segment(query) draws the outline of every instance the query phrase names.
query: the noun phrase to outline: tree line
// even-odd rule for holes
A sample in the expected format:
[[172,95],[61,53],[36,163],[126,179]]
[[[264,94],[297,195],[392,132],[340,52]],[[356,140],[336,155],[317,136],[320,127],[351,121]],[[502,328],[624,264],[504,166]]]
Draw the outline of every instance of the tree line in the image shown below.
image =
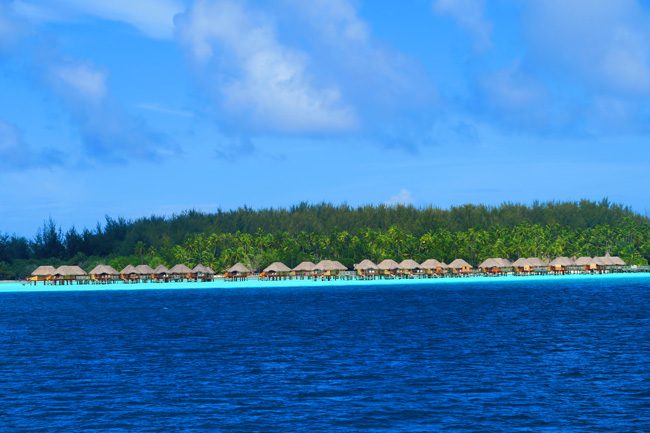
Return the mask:
[[105,222],[92,229],[62,231],[53,220],[47,220],[32,239],[0,233],[0,279],[25,277],[38,264],[78,264],[86,269],[98,263],[107,263],[119,269],[130,263],[164,264],[168,266],[181,262],[192,266],[200,262],[220,271],[238,261],[259,270],[275,260],[292,266],[304,260],[318,261],[323,258],[334,258],[349,266],[365,258],[375,260],[412,258],[419,261],[431,258],[447,261],[460,257],[476,264],[488,257],[512,258],[533,256],[544,257],[614,254],[633,264],[647,264],[650,257],[650,220],[626,207],[604,200],[597,202],[583,200],[579,202],[552,202],[527,205],[507,203],[499,206],[467,205],[443,209],[432,207],[418,208],[411,206],[336,206],[329,204],[302,204],[286,209],[269,209],[255,210],[246,207],[235,210],[212,213],[190,211],[167,218],[154,216],[131,221],[107,217]]

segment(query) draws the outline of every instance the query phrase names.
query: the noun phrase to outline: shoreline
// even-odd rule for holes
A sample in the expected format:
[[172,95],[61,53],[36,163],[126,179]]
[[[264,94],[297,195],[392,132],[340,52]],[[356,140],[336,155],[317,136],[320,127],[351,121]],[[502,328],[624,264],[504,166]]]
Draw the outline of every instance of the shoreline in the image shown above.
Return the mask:
[[296,288],[347,287],[382,286],[430,286],[476,284],[543,282],[607,281],[608,280],[650,280],[650,272],[638,272],[634,273],[584,274],[518,276],[478,276],[451,278],[389,279],[361,280],[323,280],[295,279],[270,281],[266,280],[187,282],[157,283],[153,282],[141,283],[127,283],[119,282],[108,284],[69,285],[59,286],[47,285],[40,283],[36,285],[17,282],[0,281],[0,293],[31,293],[38,292],[45,293],[74,292],[164,290],[218,290]]

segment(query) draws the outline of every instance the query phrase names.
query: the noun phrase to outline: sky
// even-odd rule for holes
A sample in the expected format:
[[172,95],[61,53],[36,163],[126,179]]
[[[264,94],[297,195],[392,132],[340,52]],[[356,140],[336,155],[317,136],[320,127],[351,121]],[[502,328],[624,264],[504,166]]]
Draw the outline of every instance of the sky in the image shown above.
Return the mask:
[[262,0],[0,0],[0,232],[33,235],[47,217],[65,227],[92,228],[107,216],[133,218],[152,215],[170,215],[190,209],[209,211],[241,207],[285,207],[304,201],[358,204],[405,204],[446,207],[462,204],[609,198],[648,215],[650,205],[650,0],[406,0]]

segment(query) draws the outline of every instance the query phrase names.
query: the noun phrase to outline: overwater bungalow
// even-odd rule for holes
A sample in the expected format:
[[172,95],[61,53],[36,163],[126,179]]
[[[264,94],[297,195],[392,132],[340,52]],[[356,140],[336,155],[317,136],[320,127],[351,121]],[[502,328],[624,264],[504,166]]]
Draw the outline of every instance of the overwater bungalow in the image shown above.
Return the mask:
[[538,257],[528,257],[528,264],[536,271],[540,271],[546,272],[548,267],[548,261],[546,260],[541,259]]
[[457,258],[448,265],[448,268],[455,274],[460,274],[465,275],[471,273],[473,268],[470,264],[463,259]]
[[83,269],[78,266],[74,265],[72,266],[64,265],[57,268],[54,273],[55,280],[61,284],[70,283],[74,281],[84,281],[88,279],[87,274]]
[[357,275],[363,278],[372,278],[376,277],[378,269],[379,269],[377,265],[372,261],[368,259],[364,259],[359,263],[354,265],[354,268],[357,273]]
[[148,265],[143,264],[135,266],[135,272],[138,276],[140,280],[144,281],[148,281],[154,278],[155,270]]
[[608,258],[602,257],[594,257],[593,260],[593,264],[597,265],[596,266],[596,270],[601,271],[605,270],[611,267],[611,263]]
[[595,258],[600,260],[599,261],[606,264],[604,266],[611,268],[614,267],[618,267],[625,266],[625,263],[620,257],[616,256],[612,256],[608,253],[606,253],[605,256]]
[[448,270],[448,265],[435,259],[428,259],[420,264],[421,269],[423,270],[425,274],[430,276],[435,274],[439,276],[444,274]]
[[129,281],[134,281],[139,279],[139,276],[134,266],[129,264],[124,268],[120,272],[120,276],[122,280]]
[[214,278],[215,272],[208,266],[202,264],[198,264],[192,269],[192,273],[196,276],[197,280],[208,281],[212,280]]
[[241,280],[246,279],[252,272],[245,266],[239,262],[227,269],[225,276],[226,279]]
[[338,261],[326,260],[322,260],[317,264],[315,265],[314,270],[317,275],[321,277],[327,277],[325,278],[335,277],[339,275],[339,273],[347,270],[347,268]]
[[195,274],[190,268],[183,264],[177,264],[170,269],[169,270],[169,274],[172,279],[177,281],[181,281],[186,279],[189,280],[194,279]]
[[576,259],[574,263],[575,263],[575,265],[583,270],[590,271],[596,270],[597,269],[597,265],[591,257],[584,257],[584,256]]
[[509,260],[501,258],[488,258],[479,265],[479,269],[486,273],[493,274],[500,274],[509,268],[513,267],[513,265]]
[[381,274],[385,276],[392,276],[396,274],[399,269],[399,264],[395,261],[391,259],[383,259],[377,266]]
[[533,265],[529,262],[527,258],[521,257],[513,262],[512,263],[512,267],[516,273],[521,274],[525,274],[531,272],[533,269]]
[[167,281],[168,279],[169,273],[169,269],[165,266],[161,264],[157,266],[154,270],[154,278],[159,281]]
[[548,262],[536,257],[530,257],[528,258],[520,258],[511,264],[513,268],[516,273],[533,273],[531,272],[539,273],[548,272]]
[[288,277],[292,269],[288,267],[288,266],[281,262],[274,262],[265,268],[260,275],[260,277],[269,279],[273,280],[274,279],[282,279]]
[[112,267],[108,265],[99,264],[89,272],[90,280],[102,283],[106,283],[114,281],[119,279],[119,272]]
[[405,276],[409,277],[416,276],[421,273],[422,270],[420,266],[415,260],[409,259],[405,259],[399,263],[399,273]]
[[42,266],[38,266],[31,274],[31,276],[28,280],[36,282],[39,281],[49,281],[53,279],[56,271],[55,267],[47,265]]
[[550,270],[556,273],[560,273],[564,274],[573,266],[575,266],[575,262],[568,257],[561,256],[554,259],[549,263]]
[[314,270],[316,265],[310,261],[303,261],[292,269],[292,274],[300,278],[302,278],[313,275]]

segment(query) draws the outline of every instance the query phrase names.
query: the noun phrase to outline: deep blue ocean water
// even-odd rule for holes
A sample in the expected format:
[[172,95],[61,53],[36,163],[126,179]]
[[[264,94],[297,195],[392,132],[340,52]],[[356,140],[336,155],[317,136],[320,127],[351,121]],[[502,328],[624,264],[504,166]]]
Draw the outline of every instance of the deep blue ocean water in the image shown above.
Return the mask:
[[631,280],[520,282],[487,284],[294,288],[274,289],[28,293],[0,293],[0,431],[305,431],[599,432],[650,432],[650,279]]

